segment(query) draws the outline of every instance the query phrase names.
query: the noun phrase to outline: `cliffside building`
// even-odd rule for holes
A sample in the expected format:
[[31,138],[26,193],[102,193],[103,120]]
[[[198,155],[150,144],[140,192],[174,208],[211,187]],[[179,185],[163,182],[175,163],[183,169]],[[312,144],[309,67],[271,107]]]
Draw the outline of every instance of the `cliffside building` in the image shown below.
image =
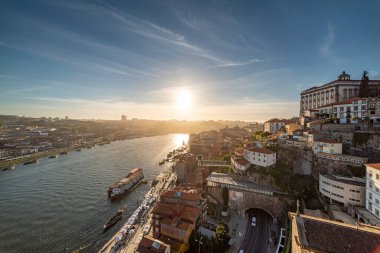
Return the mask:
[[[351,80],[350,75],[343,71],[338,77],[338,79],[323,85],[317,87],[313,87],[305,90],[301,92],[300,97],[300,115],[303,115],[304,111],[310,109],[316,109],[322,106],[330,104],[344,101],[359,96],[361,80]],[[380,97],[380,80],[369,80],[368,85],[369,95],[372,97]]]

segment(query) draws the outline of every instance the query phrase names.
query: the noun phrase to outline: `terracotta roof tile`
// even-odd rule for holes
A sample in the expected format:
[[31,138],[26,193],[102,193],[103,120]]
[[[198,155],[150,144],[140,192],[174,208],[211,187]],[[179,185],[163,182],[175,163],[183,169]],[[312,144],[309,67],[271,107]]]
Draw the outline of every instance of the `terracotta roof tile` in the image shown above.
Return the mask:
[[374,250],[380,243],[380,230],[378,233],[370,232],[365,230],[357,229],[354,227],[340,225],[336,223],[330,222],[328,220],[318,219],[320,220],[306,218],[305,216],[302,216],[305,235],[307,243],[306,247],[317,250],[315,252],[348,252],[353,253],[374,252]]
[[252,152],[254,152],[268,154],[274,154],[277,153],[269,149],[265,148],[249,147],[244,148]]
[[374,163],[370,164],[365,164],[368,166],[375,169],[380,170],[380,163]]

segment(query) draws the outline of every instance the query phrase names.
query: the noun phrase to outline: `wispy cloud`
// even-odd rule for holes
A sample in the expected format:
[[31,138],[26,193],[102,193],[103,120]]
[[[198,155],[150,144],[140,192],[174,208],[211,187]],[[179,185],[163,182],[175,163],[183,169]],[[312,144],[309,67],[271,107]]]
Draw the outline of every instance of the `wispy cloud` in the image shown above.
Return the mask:
[[249,59],[251,60],[243,61],[224,61],[219,63],[218,65],[209,68],[227,67],[233,67],[249,65],[255,63],[265,62],[267,60],[255,59]]
[[185,36],[147,20],[136,17],[122,12],[110,5],[104,2],[100,5],[81,2],[69,3],[71,2],[64,2],[62,3],[58,3],[58,6],[65,8],[73,9],[83,11],[89,14],[105,16],[121,23],[123,29],[148,38],[157,40],[177,46],[183,49],[188,53],[207,59],[214,65],[218,67],[243,66],[257,61],[256,59],[247,61],[232,61],[223,57],[221,57],[206,49],[189,42]]
[[331,47],[333,43],[335,38],[335,34],[333,26],[330,24],[328,24],[327,29],[327,34],[325,39],[320,48],[320,51],[322,55],[327,56],[327,57],[331,55]]

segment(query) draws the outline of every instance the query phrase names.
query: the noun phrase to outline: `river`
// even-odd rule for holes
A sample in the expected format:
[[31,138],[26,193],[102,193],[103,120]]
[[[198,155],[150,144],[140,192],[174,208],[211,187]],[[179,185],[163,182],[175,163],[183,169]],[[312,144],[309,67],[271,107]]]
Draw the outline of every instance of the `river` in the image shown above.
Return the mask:
[[[14,170],[0,172],[0,252],[64,252],[66,246],[68,253],[82,246],[92,244],[82,252],[95,252],[102,247],[123,224],[134,211],[148,189],[148,185],[142,184],[131,193],[118,202],[110,202],[107,198],[107,189],[114,182],[119,180],[135,167],[143,168],[146,179],[152,179],[160,173],[168,169],[169,165],[158,166],[158,162],[166,157],[167,153],[187,142],[188,134],[173,134],[161,136],[148,137],[119,141],[106,145],[80,151],[73,151],[66,155],[61,155],[55,159],[42,158],[38,164],[24,165],[17,165]],[[102,226],[116,213],[117,208],[127,205],[126,210],[121,221],[103,234]]]

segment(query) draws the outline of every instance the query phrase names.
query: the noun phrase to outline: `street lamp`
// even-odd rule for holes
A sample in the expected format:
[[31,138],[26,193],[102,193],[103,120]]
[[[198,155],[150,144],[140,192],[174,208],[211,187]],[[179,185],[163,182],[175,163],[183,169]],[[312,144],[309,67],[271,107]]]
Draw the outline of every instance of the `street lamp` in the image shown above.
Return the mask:
[[200,253],[200,245],[202,244],[203,246],[202,238],[201,236],[199,240],[195,239],[195,242],[198,242],[199,246],[199,251],[198,252]]

